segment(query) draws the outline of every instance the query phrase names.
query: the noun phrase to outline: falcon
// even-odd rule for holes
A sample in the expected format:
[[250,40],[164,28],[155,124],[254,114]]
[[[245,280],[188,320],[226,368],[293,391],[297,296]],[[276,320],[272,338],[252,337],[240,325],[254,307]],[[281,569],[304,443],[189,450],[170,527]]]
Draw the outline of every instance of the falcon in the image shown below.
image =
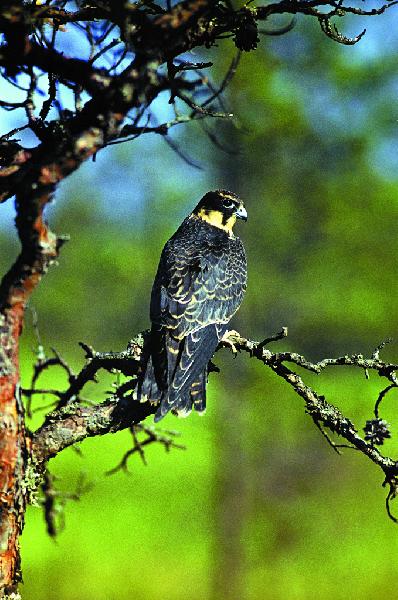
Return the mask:
[[232,232],[237,219],[247,220],[247,212],[242,202],[236,194],[225,190],[216,190],[207,193],[164,246],[152,290],[150,309],[151,328],[147,361],[138,382],[136,396],[142,402],[149,401],[158,404],[154,422],[160,421],[170,410],[180,416],[187,416],[193,408],[200,413],[206,409],[206,388],[208,364],[219,343],[227,333],[227,324],[240,306],[246,289],[247,271],[246,257],[242,241]]

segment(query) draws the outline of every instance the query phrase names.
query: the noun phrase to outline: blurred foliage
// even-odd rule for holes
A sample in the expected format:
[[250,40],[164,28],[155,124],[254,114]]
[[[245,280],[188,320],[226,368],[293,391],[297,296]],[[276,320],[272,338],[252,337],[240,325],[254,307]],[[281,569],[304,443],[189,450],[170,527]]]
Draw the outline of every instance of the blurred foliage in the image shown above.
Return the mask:
[[[289,339],[277,343],[316,358],[353,352],[367,353],[397,330],[397,297],[398,181],[395,168],[397,71],[390,49],[397,41],[389,14],[354,48],[341,47],[299,24],[289,35],[266,40],[256,53],[245,54],[228,92],[228,102],[236,116],[235,126],[213,121],[208,125],[230,153],[215,148],[196,125],[171,135],[206,168],[199,173],[181,161],[159,138],[142,138],[130,145],[110,147],[63,184],[48,217],[57,233],[70,233],[71,241],[63,248],[59,267],[51,269],[33,299],[47,351],[53,345],[77,367],[83,358],[76,344],[81,339],[100,350],[121,349],[136,332],[148,326],[148,300],[161,246],[207,188],[232,188],[244,197],[250,218],[239,230],[247,248],[250,280],[246,299],[232,326],[258,340],[288,325]],[[129,462],[131,474],[103,475],[118,462],[129,443],[128,433],[83,442],[81,458],[69,449],[50,464],[62,490],[74,490],[81,469],[93,485],[78,502],[66,505],[66,526],[55,543],[46,536],[39,508],[30,508],[23,540],[25,598],[69,600],[157,599],[282,600],[371,598],[385,600],[397,585],[398,529],[386,518],[381,477],[365,458],[347,450],[338,458],[304,413],[301,401],[270,372],[244,356],[234,359],[225,351],[215,357],[222,373],[210,377],[208,413],[180,421],[169,415],[163,426],[180,430],[187,450],[165,453],[163,448],[149,447],[147,468],[135,457]],[[362,427],[371,414],[379,383],[344,368],[319,376],[305,375],[306,380]],[[398,423],[391,396],[381,413],[392,425],[392,438],[385,446],[390,455],[397,451]],[[24,377],[28,377],[35,342],[28,318],[23,349]],[[16,249],[7,232],[0,237],[0,263],[4,269]],[[226,69],[232,56],[224,45],[218,49]],[[89,394],[98,401],[105,396],[104,385],[97,394],[93,384]],[[397,360],[398,348],[396,342],[383,352]]]

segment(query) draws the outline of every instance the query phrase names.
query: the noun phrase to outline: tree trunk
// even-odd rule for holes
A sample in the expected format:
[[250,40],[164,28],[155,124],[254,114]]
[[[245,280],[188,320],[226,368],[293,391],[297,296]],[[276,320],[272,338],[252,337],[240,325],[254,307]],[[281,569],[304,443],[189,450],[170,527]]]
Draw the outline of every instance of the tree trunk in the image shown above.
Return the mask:
[[25,431],[24,409],[20,396],[19,343],[22,330],[25,310],[29,297],[50,265],[56,258],[62,241],[49,231],[43,219],[43,210],[50,198],[51,186],[29,189],[16,200],[16,224],[22,248],[16,261],[2,280],[0,286],[0,598],[17,593],[17,585],[21,581],[19,539],[23,528],[28,486],[25,476],[29,452],[30,440]]
[[19,537],[23,527],[26,501],[23,483],[27,454],[27,447],[24,424],[24,412],[20,397],[18,348],[23,318],[23,306],[19,303],[10,308],[4,308],[0,315],[0,474],[0,597],[16,592],[18,583],[21,579],[20,568]]

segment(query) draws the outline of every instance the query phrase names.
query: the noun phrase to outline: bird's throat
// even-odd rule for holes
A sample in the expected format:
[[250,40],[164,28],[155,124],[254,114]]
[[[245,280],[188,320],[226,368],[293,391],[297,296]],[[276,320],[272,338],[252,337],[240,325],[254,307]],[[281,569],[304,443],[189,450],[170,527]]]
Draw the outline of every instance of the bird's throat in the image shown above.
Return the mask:
[[197,216],[206,222],[215,227],[222,229],[227,232],[229,236],[233,236],[232,229],[236,222],[236,216],[232,215],[226,219],[224,215],[220,211],[201,208],[197,214]]

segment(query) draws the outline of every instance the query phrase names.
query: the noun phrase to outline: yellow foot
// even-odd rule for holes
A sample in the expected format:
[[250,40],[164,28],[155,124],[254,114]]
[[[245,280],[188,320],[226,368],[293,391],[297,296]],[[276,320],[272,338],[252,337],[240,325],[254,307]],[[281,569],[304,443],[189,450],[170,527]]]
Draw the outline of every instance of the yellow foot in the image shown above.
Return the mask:
[[236,356],[238,352],[238,350],[236,347],[234,342],[238,341],[237,340],[236,338],[240,339],[240,335],[237,331],[233,330],[227,330],[224,335],[220,342],[223,345],[230,348],[233,354]]

